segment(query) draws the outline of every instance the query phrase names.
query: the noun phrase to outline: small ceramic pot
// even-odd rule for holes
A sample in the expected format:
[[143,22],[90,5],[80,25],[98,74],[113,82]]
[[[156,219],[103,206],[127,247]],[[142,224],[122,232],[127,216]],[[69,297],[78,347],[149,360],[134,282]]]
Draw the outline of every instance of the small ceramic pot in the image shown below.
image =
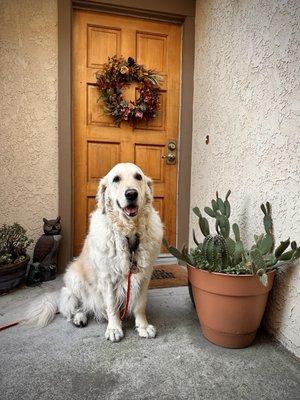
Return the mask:
[[4,293],[18,286],[21,282],[25,276],[27,267],[30,257],[26,255],[26,258],[18,263],[14,263],[0,266],[0,294]]

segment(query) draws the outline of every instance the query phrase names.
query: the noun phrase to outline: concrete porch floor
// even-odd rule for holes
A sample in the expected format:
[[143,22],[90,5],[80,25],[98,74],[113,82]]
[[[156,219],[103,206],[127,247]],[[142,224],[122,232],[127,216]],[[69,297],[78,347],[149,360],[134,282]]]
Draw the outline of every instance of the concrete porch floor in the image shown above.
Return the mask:
[[[125,322],[125,338],[119,343],[110,343],[104,339],[105,324],[90,323],[86,328],[80,329],[74,327],[59,316],[46,328],[36,329],[26,326],[19,326],[0,332],[0,357],[1,389],[0,398],[4,400],[51,399],[90,399],[128,400],[155,399],[171,400],[178,399],[241,399],[295,400],[300,398],[300,362],[280,346],[263,335],[259,336],[252,347],[241,350],[233,350],[220,348],[205,340],[201,333],[195,312],[189,298],[187,287],[180,288],[154,289],[149,291],[148,313],[149,319],[158,329],[157,339],[147,340],[139,338],[133,329],[133,321]],[[57,279],[38,288],[26,288],[0,298],[0,324],[22,317],[23,311],[31,299],[48,289],[55,289],[61,285],[61,280]]]

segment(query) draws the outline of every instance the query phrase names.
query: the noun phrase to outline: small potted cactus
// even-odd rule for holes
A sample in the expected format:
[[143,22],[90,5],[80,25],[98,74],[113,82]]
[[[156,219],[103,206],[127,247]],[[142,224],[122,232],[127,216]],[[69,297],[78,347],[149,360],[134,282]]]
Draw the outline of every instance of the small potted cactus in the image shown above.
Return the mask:
[[4,293],[18,286],[25,276],[28,263],[30,258],[26,253],[28,246],[33,242],[26,236],[26,231],[23,227],[16,223],[10,226],[4,225],[0,228],[0,294]]
[[[201,213],[198,207],[193,209],[199,221],[199,226],[204,238],[201,244],[197,239],[194,230],[192,235],[196,246],[189,250],[186,246],[180,251],[165,241],[165,245],[171,254],[188,265],[188,274],[191,298],[194,302],[204,336],[212,342],[223,347],[236,348],[248,347],[254,339],[264,313],[269,293],[272,288],[276,269],[300,257],[300,250],[295,241],[285,240],[275,249],[270,203],[262,204],[263,220],[265,232],[260,235],[254,235],[254,243],[248,250],[241,239],[239,227],[235,222],[231,227],[229,220],[231,212],[231,207],[228,199],[231,193],[229,190],[223,201],[217,193],[216,198],[211,201],[212,207],[205,207],[204,210],[206,214],[215,220],[216,235],[211,234],[208,221]],[[233,238],[229,236],[232,228]]]

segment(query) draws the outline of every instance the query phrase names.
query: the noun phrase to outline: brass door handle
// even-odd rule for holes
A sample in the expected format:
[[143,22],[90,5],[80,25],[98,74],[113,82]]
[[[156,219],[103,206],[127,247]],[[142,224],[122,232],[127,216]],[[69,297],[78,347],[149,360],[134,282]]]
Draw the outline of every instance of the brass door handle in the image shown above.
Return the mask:
[[173,153],[168,153],[167,155],[163,155],[162,158],[165,159],[166,159],[166,163],[169,164],[175,164],[176,162],[176,155]]

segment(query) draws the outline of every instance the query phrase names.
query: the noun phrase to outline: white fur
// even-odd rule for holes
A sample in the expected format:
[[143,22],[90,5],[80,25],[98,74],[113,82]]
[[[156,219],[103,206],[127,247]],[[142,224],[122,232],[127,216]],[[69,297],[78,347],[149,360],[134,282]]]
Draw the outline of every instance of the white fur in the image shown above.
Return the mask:
[[[98,320],[103,317],[107,319],[108,323],[105,337],[112,341],[118,341],[123,337],[122,324],[119,314],[119,308],[125,301],[127,286],[127,278],[130,265],[127,236],[132,243],[138,233],[140,240],[139,246],[135,256],[140,272],[133,274],[131,281],[131,298],[129,306],[129,312],[134,314],[135,318],[136,329],[140,336],[150,338],[155,337],[156,331],[153,326],[149,325],[145,314],[147,291],[152,272],[152,267],[159,253],[163,232],[162,224],[158,214],[152,206],[152,183],[135,164],[126,163],[116,165],[100,182],[97,198],[97,209],[91,214],[89,231],[80,256],[69,265],[64,277],[65,285],[55,297],[45,297],[38,305],[31,308],[26,320],[41,326],[48,324],[54,317],[57,310],[76,325],[86,324],[88,315],[92,315]],[[126,205],[125,191],[129,188],[138,190],[137,202],[139,209],[137,216],[128,218],[123,209]],[[120,178],[120,182],[112,182],[117,174]],[[136,179],[137,172],[143,177],[140,181]]]
[[[27,315],[30,315],[30,323],[37,325],[38,327],[42,327],[48,325],[53,319],[58,309],[57,293],[48,293],[43,297],[37,300],[33,303],[28,311]],[[27,322],[25,318],[25,322]]]

